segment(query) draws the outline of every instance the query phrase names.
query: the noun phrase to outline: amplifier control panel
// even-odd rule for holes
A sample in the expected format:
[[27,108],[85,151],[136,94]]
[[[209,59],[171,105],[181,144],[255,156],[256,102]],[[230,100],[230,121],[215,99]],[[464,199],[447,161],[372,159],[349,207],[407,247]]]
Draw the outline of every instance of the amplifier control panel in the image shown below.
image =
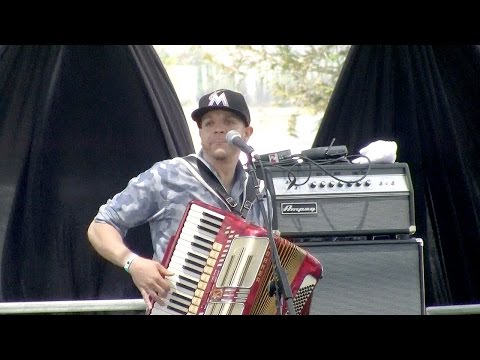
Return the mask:
[[273,182],[275,190],[276,196],[290,196],[332,194],[337,194],[346,193],[350,194],[408,192],[410,189],[405,175],[399,174],[372,174],[374,175],[361,176],[357,175],[353,176],[349,175],[337,176],[333,178],[330,176],[319,176],[315,175],[308,177],[301,176],[292,178],[273,178]]

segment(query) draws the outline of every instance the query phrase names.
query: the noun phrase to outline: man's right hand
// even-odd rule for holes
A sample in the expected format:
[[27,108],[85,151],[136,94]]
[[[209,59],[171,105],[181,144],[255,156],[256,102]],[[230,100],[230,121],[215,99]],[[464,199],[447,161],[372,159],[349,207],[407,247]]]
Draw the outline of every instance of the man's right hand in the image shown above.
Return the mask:
[[158,302],[159,304],[163,304],[163,300],[167,295],[170,290],[170,282],[164,277],[174,275],[174,273],[168,270],[160,264],[160,262],[154,260],[143,258],[139,256],[130,264],[129,271],[135,284],[139,290],[147,306],[149,312],[153,307],[154,302]]

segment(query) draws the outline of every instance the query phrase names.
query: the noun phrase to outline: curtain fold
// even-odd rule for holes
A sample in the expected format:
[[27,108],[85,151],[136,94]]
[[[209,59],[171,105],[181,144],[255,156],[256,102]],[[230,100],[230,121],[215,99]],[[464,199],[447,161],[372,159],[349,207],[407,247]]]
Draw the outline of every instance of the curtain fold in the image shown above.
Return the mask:
[[[80,299],[137,298],[141,297],[127,273],[104,260],[93,250],[86,236],[88,226],[102,203],[126,186],[128,180],[160,160],[193,152],[194,148],[181,106],[166,72],[151,46],[94,45],[22,46],[11,45],[0,48],[0,190],[2,205],[0,216],[1,301],[27,301]],[[125,241],[134,250],[145,256],[153,255],[148,225],[144,224],[128,233]]]
[[479,142],[475,135],[479,128],[480,72],[479,48],[475,46],[432,46],[428,45],[370,46],[358,45],[351,48],[312,147],[325,146],[335,137],[337,144],[347,145],[350,154],[357,154],[362,147],[377,139],[394,140],[398,143],[397,161],[408,163],[411,173],[415,199],[416,235],[425,241],[424,253],[427,305],[464,304],[480,302],[480,255],[479,190],[478,181],[480,173],[477,157]]

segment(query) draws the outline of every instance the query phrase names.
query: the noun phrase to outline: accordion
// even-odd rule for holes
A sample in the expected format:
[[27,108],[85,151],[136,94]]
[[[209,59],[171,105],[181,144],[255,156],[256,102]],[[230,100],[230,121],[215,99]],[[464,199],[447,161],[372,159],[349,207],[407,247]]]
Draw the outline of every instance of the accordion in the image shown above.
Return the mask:
[[[168,277],[172,287],[162,305],[155,303],[151,315],[169,314],[236,315],[275,315],[278,309],[276,296],[272,296],[271,283],[276,276],[272,262],[272,256],[266,229],[249,223],[234,214],[194,200],[189,203],[180,224],[165,253],[162,264],[176,275]],[[297,314],[308,315],[315,286],[322,276],[323,268],[318,260],[303,249],[283,238],[275,235],[274,240],[277,247],[281,265],[285,270],[292,292],[294,308]],[[288,313],[286,301],[281,307],[282,314]]]

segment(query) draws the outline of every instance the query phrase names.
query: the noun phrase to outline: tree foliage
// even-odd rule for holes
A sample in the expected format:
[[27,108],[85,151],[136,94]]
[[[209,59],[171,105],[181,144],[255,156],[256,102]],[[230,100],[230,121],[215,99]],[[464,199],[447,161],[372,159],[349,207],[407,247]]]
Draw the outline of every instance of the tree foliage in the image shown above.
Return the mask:
[[[225,87],[230,86],[246,93],[248,77],[254,77],[256,90],[255,99],[249,99],[249,103],[271,102],[278,106],[292,106],[297,108],[303,113],[322,116],[325,110],[334,88],[350,45],[243,45],[211,46],[193,45],[185,48],[183,52],[175,57],[167,56],[161,60],[173,64],[196,65],[200,67],[200,80],[197,85],[199,94],[212,90],[220,84]],[[291,135],[295,134],[296,121],[299,113],[291,115]]]
[[242,45],[228,47],[229,56],[231,60],[230,64],[220,61],[216,57],[209,55],[204,59],[222,68],[224,72],[236,73],[238,77],[245,78],[249,71],[256,69],[267,92],[271,92],[273,101],[280,106],[295,106],[307,110],[313,114],[323,113],[330,98],[349,48],[347,45],[266,45],[260,46]]

